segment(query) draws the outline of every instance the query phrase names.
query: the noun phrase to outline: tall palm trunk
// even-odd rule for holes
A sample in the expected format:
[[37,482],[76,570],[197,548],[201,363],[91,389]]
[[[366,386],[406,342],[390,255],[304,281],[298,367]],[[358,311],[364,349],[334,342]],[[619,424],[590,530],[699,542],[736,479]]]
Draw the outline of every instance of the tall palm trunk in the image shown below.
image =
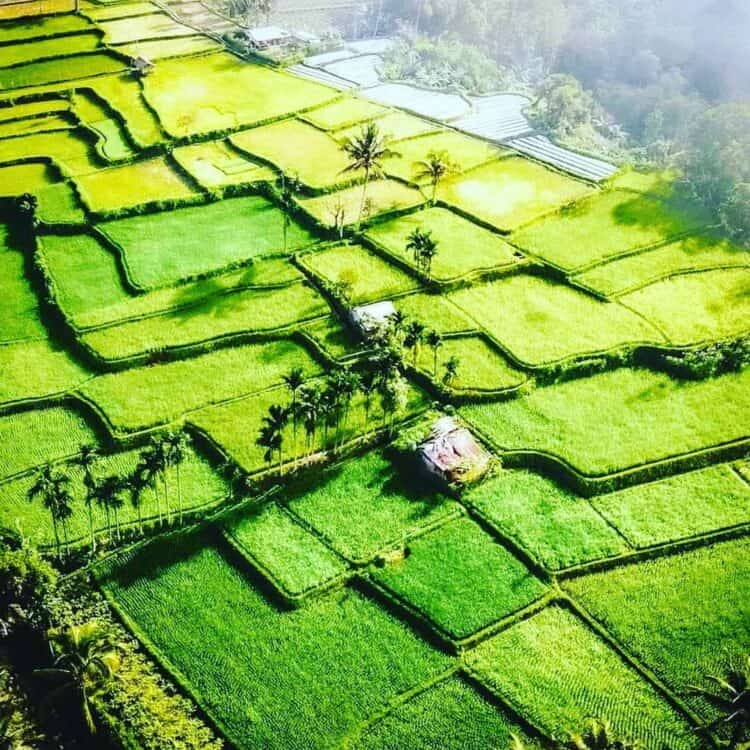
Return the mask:
[[61,553],[59,533],[58,524],[56,516],[53,512],[52,514],[52,518],[54,535],[55,539],[56,552],[58,559],[61,557]]
[[167,524],[171,523],[171,511],[169,499],[169,495],[167,473],[165,468],[162,472],[162,479],[164,494],[165,505],[165,509]]
[[178,512],[179,524],[182,525],[183,523],[183,508],[182,495],[181,482],[180,463],[179,460],[176,464],[176,480],[177,484],[178,506]]
[[87,507],[88,519],[90,535],[90,542],[92,553],[96,551],[95,530],[94,532],[93,512],[92,503],[90,499],[87,503]]
[[154,476],[152,480],[152,488],[156,503],[157,515],[157,521],[160,526],[162,525],[162,515],[161,502],[160,495],[158,489],[158,478]]
[[367,193],[369,183],[370,179],[370,169],[369,167],[365,169],[365,177],[363,185],[362,193],[359,212],[357,226],[358,231],[361,226],[363,216],[366,203]]

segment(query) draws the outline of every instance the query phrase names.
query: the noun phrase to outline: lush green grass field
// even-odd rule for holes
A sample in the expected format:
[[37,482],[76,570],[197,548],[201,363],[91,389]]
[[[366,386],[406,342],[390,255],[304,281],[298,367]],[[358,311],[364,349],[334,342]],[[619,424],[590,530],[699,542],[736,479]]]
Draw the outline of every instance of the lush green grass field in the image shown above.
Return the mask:
[[[215,271],[233,263],[245,261],[284,250],[284,213],[261,196],[249,196],[154,214],[133,217],[101,224],[97,227],[123,249],[126,263],[133,281],[141,287],[148,288],[173,285],[186,278]],[[287,231],[287,253],[316,241],[314,236],[291,219]]]
[[[364,222],[376,217],[380,214],[417,207],[425,201],[422,193],[395,180],[384,179],[371,181],[367,187],[365,209],[361,217]],[[355,186],[336,193],[298,200],[301,207],[316,220],[327,227],[335,227],[335,216],[337,211],[343,211],[345,225],[355,225],[359,223],[363,192],[362,186]]]
[[72,100],[75,112],[78,118],[98,136],[100,140],[97,147],[101,155],[109,161],[120,161],[134,158],[135,154],[128,143],[126,134],[119,121],[111,116],[109,110],[103,106],[97,98],[85,91],[74,95]]
[[321,130],[297,119],[290,119],[262,127],[243,131],[230,136],[230,142],[251,157],[255,156],[273,164],[289,177],[296,177],[304,184],[317,189],[328,188],[360,179],[362,172],[346,172],[350,159],[337,141]]
[[301,283],[270,290],[245,290],[227,294],[218,293],[190,307],[184,307],[145,319],[117,324],[85,333],[81,339],[105,359],[119,359],[177,347],[187,346],[248,332],[259,333],[273,331],[325,315],[330,311],[328,305],[310,286]]
[[319,540],[296,523],[274,503],[248,512],[239,519],[225,525],[225,531],[233,543],[258,564],[263,572],[267,573],[276,586],[289,595],[296,596],[309,592],[343,574],[347,568],[342,559]]
[[617,296],[646,286],[665,277],[688,272],[730,267],[750,267],[747,251],[726,240],[707,234],[689,237],[646,252],[638,253],[601,264],[575,276],[574,280],[608,296]]
[[400,472],[381,454],[376,451],[337,467],[327,473],[306,491],[292,495],[287,501],[293,512],[320,532],[333,548],[352,561],[367,561],[386,548],[403,544],[416,532],[457,512],[457,505],[445,496]]
[[514,157],[493,162],[445,182],[439,190],[439,197],[446,202],[502,230],[513,230],[534,219],[558,207],[587,195],[592,189],[586,185],[522,158]]
[[682,698],[707,718],[712,712],[704,701],[691,693],[691,686],[711,687],[706,677],[711,674],[725,676],[729,660],[745,658],[750,632],[747,583],[750,570],[750,550],[747,539],[742,539],[635,565],[626,566],[566,582],[565,587],[630,651],[661,677]]
[[500,474],[482,483],[465,494],[465,501],[475,508],[494,526],[517,542],[548,569],[560,569],[592,560],[615,556],[629,551],[628,546],[615,530],[592,507],[586,500],[571,493],[550,479],[529,471],[521,470],[503,470]]
[[318,367],[304,349],[287,340],[264,344],[255,344],[217,351],[190,359],[103,375],[89,382],[80,390],[100,407],[117,432],[135,431],[173,422],[199,408],[262,390],[278,383],[283,375],[296,366],[303,367],[307,373],[317,373]]
[[93,5],[82,10],[82,14],[86,17],[94,21],[104,21],[114,19],[159,12],[159,8],[151,2],[129,2],[127,3],[115,3],[111,5]]
[[523,608],[545,593],[546,587],[513,555],[483,532],[474,522],[464,518],[448,524],[409,543],[409,554],[406,559],[373,571],[374,578],[454,638],[462,639]]
[[309,749],[335,747],[389,701],[448,668],[449,659],[434,650],[373,603],[348,589],[291,612],[281,612],[260,595],[234,567],[204,538],[178,544],[164,544],[150,548],[105,584],[126,614],[172,667],[185,678],[193,695],[213,718],[219,721],[231,743],[244,750],[259,747],[281,750],[302,742]]
[[45,98],[45,99],[23,103],[15,103],[10,106],[6,106],[0,107],[0,122],[4,122],[24,118],[34,118],[39,116],[62,112],[69,111],[70,107],[69,102],[62,98]]
[[748,437],[748,416],[750,412],[750,371],[698,382],[677,382],[666,375],[640,370],[620,369],[611,372],[539,389],[522,398],[503,403],[481,404],[464,407],[462,413],[501,446],[511,450],[532,449],[560,456],[584,474],[601,475]]
[[134,42],[139,40],[168,38],[194,35],[196,30],[175,22],[166,13],[151,13],[147,15],[105,21],[98,20],[97,25],[104,33],[104,43],[113,45]]
[[469,663],[495,691],[539,726],[560,737],[580,729],[588,717],[606,716],[617,733],[644,743],[646,747],[668,747],[674,750],[699,747],[698,740],[687,722],[663,699],[577,618],[565,609],[552,606],[483,643],[469,654]]
[[643,343],[661,343],[663,339],[658,330],[630,311],[616,303],[606,303],[565,285],[553,282],[539,276],[517,275],[491,283],[465,288],[449,294],[448,298],[475,320],[496,340],[505,346],[519,359],[534,366],[578,356],[588,355]]
[[[437,130],[437,126],[431,122],[402,111],[396,110],[376,119],[376,123],[380,132],[390,147],[394,147],[394,141],[410,138],[428,133]],[[349,127],[343,127],[335,132],[335,137],[342,142],[361,133],[363,122]]]
[[719,465],[597,497],[592,500],[594,507],[617,528],[634,547],[643,547],[673,541],[727,527],[750,522],[750,486],[742,480],[730,465]]
[[677,276],[651,285],[622,297],[622,302],[651,320],[660,327],[675,345],[684,345],[714,341],[747,333],[750,326],[750,268],[718,270]]
[[[118,46],[116,50],[132,57],[142,56],[155,62],[162,59],[202,54],[219,51],[221,47],[217,42],[204,36],[198,35],[194,36],[175,36],[171,38],[133,42]],[[175,31],[180,28],[176,24]]]
[[478,326],[467,315],[444,296],[417,292],[413,294],[400,297],[394,303],[396,308],[408,319],[415,319],[424,324],[428,329],[435,330],[442,334],[471,331],[478,331]]
[[152,74],[145,79],[144,86],[146,97],[156,110],[166,130],[176,137],[253,125],[322,104],[334,98],[336,92],[324,86],[263,66],[246,64],[226,52],[208,56],[161,61]]
[[514,737],[521,739],[528,750],[535,750],[540,746],[527,738],[522,730],[507,713],[495,707],[478,695],[476,691],[459,678],[451,678],[397,706],[383,718],[371,725],[353,745],[356,750],[402,750],[406,748],[440,748],[444,750],[484,750],[497,747],[501,750],[510,747]]
[[10,138],[22,135],[31,134],[37,132],[45,132],[69,129],[73,127],[72,123],[64,117],[56,114],[52,114],[47,116],[30,118],[0,123],[0,139]]
[[189,198],[198,193],[174,170],[165,158],[157,157],[152,159],[122,166],[114,167],[78,177],[76,181],[83,200],[91,211],[107,213],[156,201],[165,201]]
[[354,126],[364,121],[377,118],[389,112],[386,108],[355,96],[347,96],[341,99],[314,110],[304,115],[304,119],[323,130],[330,131],[339,131],[345,128]]
[[303,262],[310,270],[329,284],[343,283],[348,286],[348,292],[352,301],[358,304],[382,299],[418,288],[418,282],[402,271],[392,266],[375,254],[359,245],[342,245],[304,256]]
[[19,42],[23,40],[89,30],[93,27],[90,22],[83,17],[71,14],[61,14],[61,15],[42,17],[33,17],[24,19],[11,23],[4,24],[2,31],[4,42]]
[[696,210],[694,205],[675,195],[662,196],[637,194],[629,191],[612,190],[603,192],[565,208],[556,215],[538,221],[514,235],[514,240],[522,247],[550,262],[569,270],[576,269],[627,251],[664,242],[677,235],[694,230],[709,223],[709,216]]
[[21,412],[0,417],[0,478],[5,478],[55,460],[74,454],[81,443],[95,443],[95,436],[86,421],[75,411],[60,406]]
[[72,187],[68,182],[59,182],[40,189],[35,193],[38,200],[37,216],[43,223],[83,224],[85,220],[85,215]]
[[[95,33],[81,33],[60,38],[42,39],[0,46],[0,68],[24,64],[46,59],[89,52],[99,48],[99,35]],[[59,61],[59,65],[64,66],[66,61]]]
[[99,166],[94,157],[93,148],[84,139],[80,137],[77,131],[66,130],[46,133],[36,133],[10,139],[0,140],[0,161],[10,161],[50,158],[67,175],[79,175],[89,173],[96,170]]
[[445,281],[479,271],[510,265],[516,261],[515,250],[499,236],[445,209],[435,207],[369,227],[366,236],[382,245],[391,253],[415,265],[412,253],[406,250],[410,234],[416,229],[429,232],[438,244],[438,252],[433,261],[431,273],[434,278]]
[[43,85],[68,81],[94,75],[121,72],[126,66],[124,62],[106,53],[94,53],[77,55],[59,60],[53,59],[30,63],[0,70],[0,90]]
[[[46,546],[54,545],[54,535],[52,522],[40,499],[30,503],[26,494],[34,481],[33,475],[0,484],[0,525],[9,528],[20,528],[25,537],[34,543]],[[180,469],[180,476],[183,510],[213,506],[226,497],[226,484],[204,459],[190,449]],[[70,478],[69,490],[73,497],[72,507],[74,512],[68,523],[68,539],[71,543],[88,540],[90,533],[83,472],[73,463],[66,463],[56,468]],[[94,476],[102,477],[114,475],[124,477],[133,471],[138,461],[139,452],[134,450],[101,456],[94,465]],[[150,520],[167,510],[161,486],[158,504],[152,489],[145,489],[142,498],[142,518]],[[130,502],[128,493],[123,493],[124,504],[118,513],[119,523],[123,526],[137,524],[139,515]],[[95,533],[105,536],[116,529],[108,529],[106,515],[101,507],[94,505],[92,511]],[[176,474],[172,468],[168,473],[169,491],[169,505],[171,512],[176,513],[178,509]],[[110,513],[110,525],[114,526],[114,518]],[[78,446],[70,446],[74,452]]]
[[208,141],[181,147],[174,150],[173,155],[180,165],[186,170],[205,188],[210,190],[235,185],[241,185],[274,180],[276,175],[271,168],[252,161],[242,156],[227,145],[225,141]]

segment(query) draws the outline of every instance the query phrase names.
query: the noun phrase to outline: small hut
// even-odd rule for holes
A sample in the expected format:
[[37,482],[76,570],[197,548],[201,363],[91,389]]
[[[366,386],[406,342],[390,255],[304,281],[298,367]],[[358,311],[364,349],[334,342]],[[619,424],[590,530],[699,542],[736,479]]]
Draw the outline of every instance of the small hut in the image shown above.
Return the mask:
[[364,339],[369,339],[379,332],[389,324],[391,319],[396,315],[396,309],[391,301],[380,302],[356,307],[352,308],[349,313],[350,319],[352,324],[362,337]]
[[288,31],[277,26],[266,26],[247,29],[244,31],[248,44],[255,49],[260,50],[265,50],[280,47],[285,47],[295,42],[294,36]]
[[140,77],[144,77],[152,71],[154,67],[154,63],[149,59],[144,56],[139,55],[132,58],[130,66],[131,71],[136,75]]
[[453,417],[445,416],[436,421],[427,440],[418,447],[418,454],[423,468],[430,474],[449,484],[466,484],[482,477],[489,467],[490,456],[479,444],[469,430],[457,423]]

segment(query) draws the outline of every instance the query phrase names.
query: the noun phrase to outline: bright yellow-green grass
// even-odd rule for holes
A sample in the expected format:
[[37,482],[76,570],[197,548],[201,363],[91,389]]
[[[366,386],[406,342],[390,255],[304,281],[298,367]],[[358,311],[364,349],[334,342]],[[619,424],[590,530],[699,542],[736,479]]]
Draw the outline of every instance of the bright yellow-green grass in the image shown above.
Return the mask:
[[82,11],[82,15],[95,21],[103,21],[113,19],[160,12],[159,8],[151,2],[130,2],[126,3],[118,3],[103,6],[95,5]]
[[520,157],[512,157],[493,162],[442,184],[438,194],[442,200],[502,230],[513,230],[530,221],[561,206],[585,196],[593,190],[590,186],[567,177]]
[[745,523],[750,522],[750,487],[730,465],[718,465],[594,498],[592,502],[595,508],[612,523],[629,542],[637,547],[646,547]]
[[164,13],[152,13],[147,15],[106,21],[101,21],[97,24],[104,32],[104,44],[120,44],[149,39],[156,39],[194,35],[196,30],[175,22],[171,17]]
[[614,371],[538,389],[521,398],[502,403],[470,405],[462,408],[461,413],[500,446],[513,450],[531,449],[559,456],[585,474],[604,475],[636,466],[750,437],[750,370],[703,381],[676,381],[665,374],[622,368]]
[[628,251],[664,242],[675,236],[703,227],[711,221],[710,216],[673,190],[659,194],[638,194],[628,191],[613,190],[603,192],[565,208],[555,215],[540,220],[514,234],[514,241],[523,248],[554,264],[569,270],[574,270]]
[[410,542],[408,558],[372,571],[375,579],[453,638],[462,639],[523,608],[545,593],[546,588],[519,560],[467,518],[461,518]]
[[377,300],[405,292],[418,287],[418,283],[402,271],[392,266],[375,254],[359,245],[339,245],[322,251],[305,255],[304,264],[314,273],[330,284],[340,283],[346,285],[348,294],[353,302],[358,303]]
[[622,302],[657,324],[674,344],[685,345],[731,337],[746,333],[750,328],[750,268],[717,270],[679,275],[651,285],[620,298]]
[[135,155],[130,146],[119,120],[110,116],[110,112],[101,105],[98,100],[86,92],[74,94],[73,99],[74,110],[78,118],[99,137],[97,148],[102,157],[109,161],[120,161],[132,159]]
[[553,570],[567,567],[592,560],[611,557],[630,551],[630,547],[610,524],[595,511],[587,500],[568,491],[551,479],[527,470],[503,470],[497,475],[471,488],[463,497],[465,501],[479,511],[489,523],[511,538],[544,566]]
[[[262,196],[255,195],[101,223],[97,228],[122,249],[130,277],[139,287],[150,288],[172,285],[189,277],[216,271],[231,264],[284,251],[284,213]],[[290,218],[286,232],[287,243],[286,252],[291,253],[314,242],[316,238]]]
[[296,366],[302,367],[307,374],[317,373],[319,368],[305,350],[289,340],[220,350],[190,359],[103,375],[87,383],[80,391],[99,406],[116,432],[123,433],[171,423],[197,409],[259,391],[279,383],[282,376]]
[[[402,111],[396,110],[376,119],[378,128],[382,136],[389,142],[395,141],[420,135],[436,130],[437,126],[428,121]],[[342,128],[334,133],[337,140],[342,141],[357,135],[362,129],[362,123]]]
[[386,114],[389,110],[381,106],[355,96],[348,96],[307,113],[304,118],[316,126],[324,130],[333,131],[353,126],[366,120],[374,119]]
[[73,127],[73,123],[64,117],[55,114],[44,117],[37,117],[29,119],[17,120],[9,122],[0,123],[0,139],[24,135],[37,132],[44,132],[69,129]]
[[18,104],[11,104],[11,106],[4,106],[0,107],[0,122],[23,118],[33,118],[42,115],[55,113],[69,110],[70,106],[67,100],[60,98],[50,98],[36,101]]
[[449,295],[449,299],[468,314],[494,338],[508,348],[516,357],[529,364],[536,365],[642,343],[658,343],[663,340],[658,330],[618,303],[606,303],[570,287],[537,276],[517,275],[487,284],[461,289]]
[[575,276],[573,280],[608,296],[618,296],[638,289],[669,276],[687,272],[735,267],[750,267],[750,254],[744,249],[725,239],[709,234],[692,236],[660,247],[603,263]]
[[451,211],[439,207],[435,207],[372,226],[367,230],[367,237],[379,243],[392,253],[416,266],[413,253],[406,250],[410,234],[416,229],[429,232],[438,244],[438,251],[432,263],[431,274],[434,278],[444,281],[464,276],[476,272],[508,265],[516,261],[516,251],[498,235],[465,219]]
[[53,83],[60,84],[94,75],[119,72],[126,68],[126,63],[112,55],[105,53],[94,53],[77,55],[61,59],[51,59],[43,61],[30,63],[0,70],[0,90],[34,86],[42,86]]
[[338,316],[332,315],[304,326],[304,332],[316,341],[331,358],[338,359],[355,353],[358,348],[353,333],[344,326]]
[[155,61],[166,58],[195,55],[219,50],[221,45],[206,36],[185,36],[174,38],[135,42],[121,45],[117,47],[118,51],[131,57],[142,56],[150,60]]
[[82,198],[90,210],[103,213],[114,211],[156,201],[179,200],[197,195],[196,191],[171,167],[164,157],[157,157],[123,166],[104,169],[94,173],[82,176],[76,179]]
[[428,330],[435,330],[441,334],[472,331],[478,331],[478,325],[473,321],[460,309],[449,301],[445,296],[423,293],[416,293],[398,298],[394,303],[396,309],[408,319],[415,319],[425,325]]
[[676,693],[707,719],[719,718],[717,712],[692,690],[693,686],[717,688],[708,675],[725,676],[732,663],[738,665],[747,658],[747,644],[750,640],[750,598],[747,593],[750,576],[750,546],[746,538],[624,567],[568,581],[565,586],[609,631],[632,654],[653,671]]
[[700,747],[698,737],[685,719],[661,695],[575,616],[566,609],[552,606],[480,645],[469,654],[468,661],[489,687],[535,725],[558,737],[580,731],[592,716],[605,716],[618,736],[641,742],[648,748],[668,747],[672,750],[683,750]]
[[[4,67],[23,64],[46,59],[92,51],[99,47],[99,35],[95,33],[83,33],[66,37],[30,41],[25,43],[19,43],[0,46],[0,67]],[[65,60],[60,60],[57,64],[64,68]]]
[[0,167],[0,196],[9,197],[20,195],[27,192],[34,193],[52,183],[52,176],[47,165],[43,163],[31,163]]
[[300,283],[273,290],[247,290],[229,294],[216,294],[195,305],[168,312],[158,316],[98,329],[85,334],[82,340],[103,358],[114,360],[155,351],[192,345],[214,339],[251,332],[260,333],[279,330],[328,314],[330,310],[324,299],[308,285]]
[[317,538],[305,530],[276,504],[270,504],[259,510],[255,509],[245,514],[240,518],[225,525],[225,532],[233,543],[268,575],[272,582],[285,593],[292,596],[298,596],[308,592],[343,574],[347,568],[343,560]]
[[314,188],[326,188],[361,178],[361,172],[345,172],[351,160],[337,142],[327,134],[308,124],[296,119],[291,119],[274,124],[237,133],[230,137],[230,142],[250,156],[257,156],[275,165],[289,177],[297,177],[305,184]]
[[82,443],[95,443],[95,437],[91,428],[80,414],[70,409],[59,407],[29,410],[0,417],[0,478],[4,478],[27,471],[37,466],[75,454]]
[[38,201],[37,216],[42,222],[51,223],[84,224],[85,215],[72,187],[68,182],[59,182],[40,189],[35,192]]
[[451,130],[443,130],[390,144],[390,148],[397,155],[384,161],[384,169],[389,175],[424,185],[430,184],[430,178],[418,175],[425,168],[420,162],[426,161],[431,153],[442,154],[451,164],[455,172],[464,172],[497,158],[504,153],[501,149],[493,146],[482,140],[466,136]]
[[671,190],[675,181],[680,176],[675,172],[671,170],[641,172],[631,168],[626,168],[615,176],[609,183],[613,188],[642,193],[659,193]]
[[[519,386],[525,381],[526,375],[513,367],[499,352],[489,345],[479,336],[444,339],[437,351],[437,359],[435,359],[435,351],[425,343],[418,348],[418,367],[430,377],[441,382],[444,372],[444,365],[448,359],[456,357],[459,362],[457,377],[450,383],[450,388],[456,390],[472,390],[487,391],[502,390]],[[407,361],[412,362],[411,354],[407,354]],[[428,317],[428,325],[432,320]]]
[[366,221],[382,213],[416,207],[426,200],[421,192],[395,180],[385,179],[371,181],[367,187],[364,211],[360,214],[362,204],[363,190],[362,186],[356,186],[334,193],[300,200],[299,205],[314,218],[326,226],[332,227],[336,225],[335,215],[343,209],[344,224],[349,225],[356,224],[359,220]]
[[62,34],[67,34],[80,31],[86,31],[92,29],[92,24],[83,17],[71,14],[42,17],[33,17],[21,20],[11,24],[5,24],[2,29],[2,37],[4,42],[18,41]]
[[27,399],[37,399],[72,390],[89,378],[90,374],[65,351],[54,346],[47,340],[39,340],[0,345],[0,370],[3,374],[0,384],[0,404]]
[[162,60],[144,81],[145,95],[158,113],[166,130],[172,135],[177,137],[251,125],[316,106],[334,98],[335,92],[327,87],[267,67],[241,61],[226,52],[213,55],[184,59]]
[[227,145],[226,141],[210,141],[181,147],[174,150],[173,155],[180,165],[198,182],[205,188],[210,189],[275,180],[275,172],[271,168],[246,158]]
[[22,159],[51,158],[64,174],[73,176],[86,174],[94,171],[100,166],[94,157],[93,147],[84,139],[78,131],[68,130],[48,133],[37,133],[0,141],[0,161],[10,161]]

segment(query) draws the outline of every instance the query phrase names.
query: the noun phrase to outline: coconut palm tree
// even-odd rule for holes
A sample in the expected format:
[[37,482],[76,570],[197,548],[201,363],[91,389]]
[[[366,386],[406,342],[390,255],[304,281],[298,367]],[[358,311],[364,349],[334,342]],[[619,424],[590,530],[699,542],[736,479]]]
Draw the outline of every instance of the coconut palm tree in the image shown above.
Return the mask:
[[710,731],[724,729],[728,736],[730,749],[735,750],[746,749],[750,744],[750,655],[738,664],[730,664],[724,676],[709,675],[708,679],[712,684],[711,688],[692,687],[692,692],[706,700],[719,714],[718,718],[705,728]]
[[459,357],[452,356],[445,362],[444,367],[443,384],[450,388],[457,378],[460,362]]
[[131,506],[136,510],[137,514],[138,530],[141,535],[143,532],[143,522],[142,518],[143,508],[143,494],[145,490],[150,484],[149,478],[144,466],[140,461],[136,466],[133,472],[124,479],[124,487],[128,490]]
[[164,446],[166,465],[175,467],[178,498],[178,517],[180,525],[183,523],[183,508],[181,478],[181,467],[187,457],[190,444],[190,437],[182,430],[178,432],[171,432],[166,435],[164,441]]
[[297,407],[297,396],[305,381],[304,371],[302,367],[294,367],[287,375],[283,376],[283,380],[292,397],[292,402],[290,412],[292,422],[293,436],[293,449],[296,450],[297,436],[297,422],[299,415]]
[[108,538],[111,545],[112,541],[112,529],[111,518],[114,517],[115,532],[119,541],[121,538],[119,519],[119,510],[125,504],[122,498],[122,494],[124,487],[123,480],[119,477],[115,475],[110,475],[97,481],[93,490],[96,503],[103,509],[105,513]]
[[360,390],[362,383],[360,375],[346,366],[342,371],[341,398],[341,403],[343,411],[343,430],[345,434],[348,423],[350,406],[353,399],[358,390]]
[[267,416],[263,417],[263,422],[258,440],[258,445],[265,448],[267,452],[265,456],[272,455],[275,450],[278,455],[279,475],[283,474],[283,436],[284,430],[289,420],[289,410],[280,405],[272,405],[269,409]]
[[83,470],[83,479],[85,491],[84,501],[86,505],[88,518],[91,550],[95,553],[96,547],[95,531],[93,517],[93,509],[94,501],[92,490],[94,483],[93,469],[98,457],[98,453],[95,447],[89,444],[85,444],[80,447],[78,455],[73,459],[73,463]]
[[299,415],[302,420],[303,425],[306,435],[305,440],[308,453],[310,453],[314,450],[315,438],[316,433],[321,411],[321,403],[322,397],[319,389],[312,386],[303,386],[300,390],[298,399],[299,409]]
[[439,332],[432,330],[427,333],[425,340],[426,342],[433,352],[433,377],[437,377],[438,357],[438,351],[443,345],[443,339]]
[[68,541],[67,526],[68,520],[72,514],[72,505],[73,499],[68,487],[70,480],[66,475],[54,472],[49,464],[38,471],[33,483],[27,493],[27,497],[30,502],[34,502],[39,498],[52,519],[56,550],[58,559],[61,555],[60,527],[62,527],[66,545]]
[[429,233],[425,238],[422,246],[420,250],[419,260],[419,264],[426,272],[429,278],[431,276],[431,269],[433,261],[439,250],[439,244]]
[[413,257],[415,265],[420,266],[422,251],[426,240],[430,235],[418,227],[416,227],[409,235],[407,239],[406,249],[407,253],[411,253]]
[[373,368],[364,372],[360,379],[360,389],[363,395],[365,416],[365,431],[369,426],[370,413],[372,405],[372,399],[378,387],[378,374]]
[[38,676],[55,679],[59,684],[47,697],[53,699],[64,695],[74,695],[79,703],[85,723],[92,734],[97,732],[91,708],[91,699],[105,690],[108,684],[120,666],[120,648],[103,625],[95,620],[81,625],[74,625],[49,631],[48,636],[54,659],[52,668],[36,670]]
[[[608,721],[596,718],[588,719],[586,727],[582,733],[571,733],[567,741],[553,743],[554,750],[643,750],[640,742],[622,738],[615,735]],[[510,750],[525,750],[525,743],[516,735],[512,735]]]
[[156,505],[157,517],[158,523],[161,525],[163,521],[162,511],[159,491],[158,486],[158,480],[162,466],[162,454],[157,443],[152,441],[148,448],[141,452],[138,466],[143,474],[145,480],[152,489]]
[[415,320],[410,322],[405,328],[404,347],[412,351],[413,364],[416,368],[418,358],[419,348],[426,327],[420,322]]
[[364,179],[360,206],[357,224],[357,230],[360,227],[364,213],[367,199],[367,191],[371,178],[383,175],[382,162],[386,159],[395,155],[387,146],[386,142],[375,122],[370,122],[362,127],[360,133],[344,142],[342,148],[350,158],[350,162],[344,171],[353,172],[364,171]]
[[451,161],[446,151],[439,152],[431,151],[428,154],[426,159],[417,163],[417,170],[415,176],[417,181],[429,179],[432,189],[431,203],[433,206],[436,202],[439,185],[442,180],[447,176],[457,171],[455,164]]

